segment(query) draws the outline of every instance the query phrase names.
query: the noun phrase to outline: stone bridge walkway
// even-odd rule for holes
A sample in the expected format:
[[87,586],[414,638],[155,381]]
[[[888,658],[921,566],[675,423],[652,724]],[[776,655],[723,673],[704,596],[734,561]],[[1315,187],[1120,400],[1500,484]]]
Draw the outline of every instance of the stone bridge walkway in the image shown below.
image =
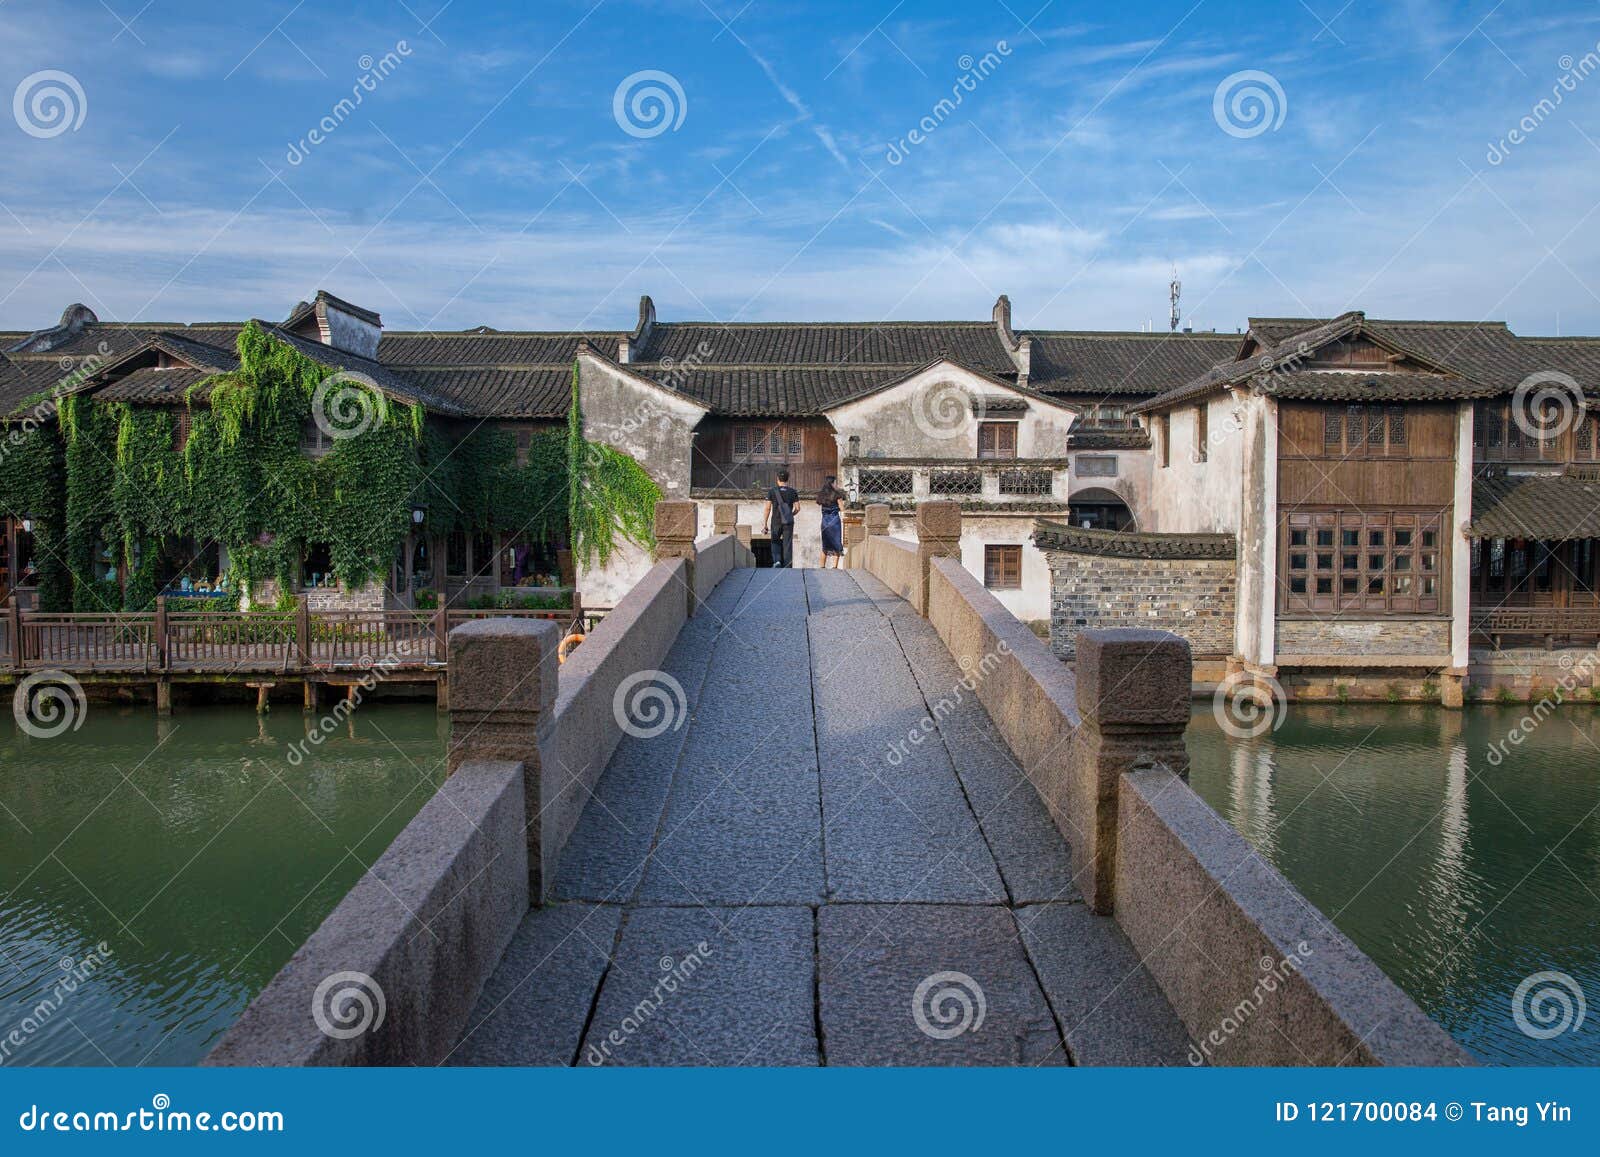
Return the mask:
[[560,864],[555,901],[529,914],[494,976],[449,1064],[987,1065],[1184,1063],[1189,1041],[1113,921],[1089,914],[1071,880],[1067,848],[935,631],[865,571],[737,570],[728,577],[678,639],[663,668],[684,690],[690,718],[652,738],[626,738],[600,780]]

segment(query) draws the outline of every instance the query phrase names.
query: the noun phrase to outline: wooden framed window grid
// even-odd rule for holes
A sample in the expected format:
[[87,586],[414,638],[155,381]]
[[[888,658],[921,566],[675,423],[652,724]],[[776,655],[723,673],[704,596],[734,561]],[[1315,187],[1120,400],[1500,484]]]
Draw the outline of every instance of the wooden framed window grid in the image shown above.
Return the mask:
[[1408,436],[1406,407],[1398,405],[1385,406],[1360,404],[1330,406],[1323,409],[1323,450],[1326,455],[1347,457],[1403,456],[1407,454]]
[[1446,610],[1446,551],[1439,512],[1403,512],[1296,511],[1282,516],[1279,559],[1280,608],[1286,613],[1357,613],[1367,615],[1437,614]]
[[736,462],[786,462],[800,459],[803,455],[803,431],[799,425],[779,423],[766,425],[737,425],[732,430],[733,455]]
[[994,421],[980,423],[978,427],[978,458],[983,459],[1015,459],[1017,455],[1018,424],[1014,422]]
[[1021,545],[986,545],[984,549],[984,580],[986,588],[1002,590],[1021,588],[1022,550]]

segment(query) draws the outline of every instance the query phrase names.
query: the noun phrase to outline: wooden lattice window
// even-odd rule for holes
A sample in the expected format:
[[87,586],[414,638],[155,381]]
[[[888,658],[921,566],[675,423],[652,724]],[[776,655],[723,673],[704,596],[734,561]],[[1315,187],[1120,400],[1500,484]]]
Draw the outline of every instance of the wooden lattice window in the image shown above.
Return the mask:
[[1022,549],[1020,545],[986,545],[984,549],[984,585],[990,589],[1020,589],[1022,582]]
[[1437,613],[1444,609],[1445,554],[1439,513],[1318,511],[1288,513],[1282,522],[1280,545],[1280,603],[1284,611],[1336,612],[1383,615]]
[[1325,453],[1345,457],[1404,455],[1408,440],[1406,407],[1398,405],[1351,404],[1344,406],[1331,406],[1323,409],[1323,445]]
[[733,453],[735,460],[742,462],[786,462],[801,458],[803,453],[803,431],[799,425],[788,423],[734,426],[732,433]]
[[1017,442],[1018,424],[1014,422],[981,422],[978,428],[978,458],[983,459],[1013,459],[1017,457]]

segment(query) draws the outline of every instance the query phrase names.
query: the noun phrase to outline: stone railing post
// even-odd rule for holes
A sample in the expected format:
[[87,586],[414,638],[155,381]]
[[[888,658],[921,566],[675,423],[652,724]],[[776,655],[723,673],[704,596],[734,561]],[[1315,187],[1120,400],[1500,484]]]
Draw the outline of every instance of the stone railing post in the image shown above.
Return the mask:
[[864,566],[864,559],[860,557],[866,538],[866,530],[863,512],[858,510],[845,510],[842,515],[843,544],[845,549],[845,561],[848,566],[854,568]]
[[864,512],[865,535],[869,536],[880,535],[887,536],[890,532],[890,506],[881,502],[866,505]]
[[744,547],[750,548],[752,544],[752,539],[753,535],[752,528],[749,524],[740,524],[735,527],[735,533],[738,540]]
[[738,508],[736,503],[728,502],[718,502],[713,504],[713,533],[717,536],[734,534],[737,520]]
[[960,544],[962,513],[958,502],[951,500],[927,500],[916,506],[916,522],[920,575],[920,587],[917,610],[924,618],[928,614],[931,561],[935,558],[948,558],[960,561]]
[[686,564],[684,579],[687,589],[687,613],[691,618],[697,610],[695,594],[696,537],[698,526],[698,504],[691,500],[663,500],[656,503],[654,514],[654,532],[656,541],[655,558],[657,562],[673,559],[684,559]]
[[450,732],[446,773],[453,774],[468,762],[521,762],[526,803],[529,885],[536,903],[542,899],[552,866],[544,864],[542,856],[541,820],[545,803],[545,777],[538,744],[546,737],[558,690],[560,628],[552,620],[493,618],[471,621],[449,632]]
[[1074,875],[1092,911],[1106,915],[1112,912],[1120,783],[1124,772],[1162,766],[1187,779],[1189,761],[1183,738],[1191,710],[1192,659],[1188,641],[1164,631],[1120,629],[1082,631],[1076,637],[1076,700],[1082,723],[1073,736],[1067,787]]

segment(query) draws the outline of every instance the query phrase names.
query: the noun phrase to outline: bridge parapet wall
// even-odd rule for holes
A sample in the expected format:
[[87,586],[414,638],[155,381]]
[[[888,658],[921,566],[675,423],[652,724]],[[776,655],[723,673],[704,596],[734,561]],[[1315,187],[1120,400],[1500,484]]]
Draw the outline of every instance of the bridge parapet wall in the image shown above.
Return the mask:
[[1165,631],[1111,630],[1079,633],[1075,671],[1061,660],[952,557],[920,557],[916,546],[874,534],[865,542],[865,565],[885,585],[923,612],[975,685],[975,692],[1072,848],[1074,876],[1092,910],[1115,917],[1195,1041],[1195,1064],[1472,1064],[1467,1054],[1189,787],[1183,735],[1191,707],[1192,660],[1187,642]]

